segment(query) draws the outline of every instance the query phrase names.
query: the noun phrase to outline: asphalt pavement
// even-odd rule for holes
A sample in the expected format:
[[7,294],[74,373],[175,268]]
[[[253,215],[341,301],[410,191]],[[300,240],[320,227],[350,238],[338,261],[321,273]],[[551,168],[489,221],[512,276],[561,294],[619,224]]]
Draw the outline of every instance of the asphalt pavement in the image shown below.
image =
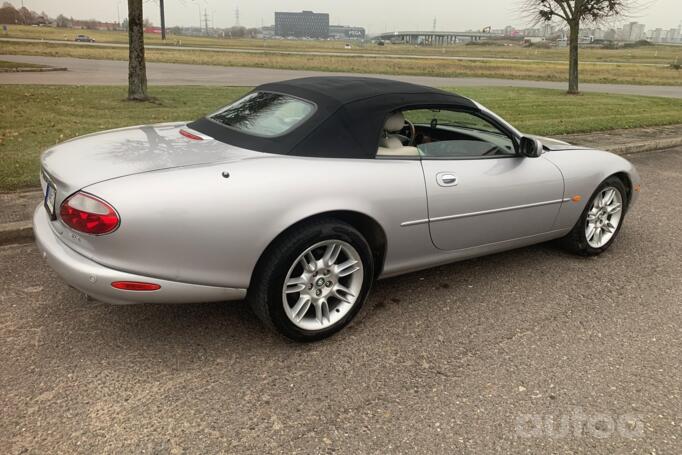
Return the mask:
[[371,297],[377,306],[364,321],[324,342],[305,345],[291,343],[265,330],[243,303],[172,306],[112,306],[90,302],[62,282],[43,262],[34,245],[0,247],[0,406],[0,453],[307,453],[679,453],[682,446],[682,329],[682,149],[631,156],[644,179],[640,201],[627,216],[619,239],[605,255],[587,259],[569,255],[553,245],[542,245],[445,266],[378,283]]
[[[231,86],[254,86],[266,83],[296,78],[314,76],[349,75],[344,73],[256,68],[147,62],[147,74],[149,83],[155,85],[208,85]],[[0,73],[0,84],[44,84],[67,85],[127,85],[127,61],[81,59],[66,57],[0,55],[0,60],[62,67],[66,67],[68,71],[33,73],[22,73],[10,72]],[[419,76],[404,76],[354,73],[355,76],[378,77],[437,87],[495,86],[566,89],[566,83],[559,82],[482,78],[454,78]],[[628,85],[581,83],[580,89],[585,92],[600,92],[622,94],[682,98],[682,87],[674,86]]]

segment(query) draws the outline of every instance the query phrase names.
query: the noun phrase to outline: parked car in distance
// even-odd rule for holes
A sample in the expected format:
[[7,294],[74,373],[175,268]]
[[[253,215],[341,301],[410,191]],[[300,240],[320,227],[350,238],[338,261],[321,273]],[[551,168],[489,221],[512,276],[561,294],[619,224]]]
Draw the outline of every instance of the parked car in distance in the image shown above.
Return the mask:
[[85,42],[94,43],[95,41],[96,40],[86,35],[78,34],[74,40],[76,42]]
[[240,99],[196,121],[124,128],[83,136],[49,148],[41,157],[41,182],[46,200],[34,213],[35,240],[50,266],[70,284],[96,300],[117,304],[208,302],[246,299],[263,323],[293,340],[319,340],[341,330],[363,310],[375,280],[556,239],[581,256],[597,255],[608,249],[618,236],[627,212],[637,198],[641,181],[631,162],[613,154],[522,133],[476,101],[445,91],[396,81],[356,77],[315,77],[262,85]]

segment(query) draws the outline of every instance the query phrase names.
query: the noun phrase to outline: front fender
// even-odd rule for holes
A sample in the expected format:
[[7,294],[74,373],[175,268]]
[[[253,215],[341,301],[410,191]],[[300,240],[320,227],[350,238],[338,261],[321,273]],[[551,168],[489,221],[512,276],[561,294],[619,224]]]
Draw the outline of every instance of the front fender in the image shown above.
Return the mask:
[[640,183],[640,177],[632,163],[624,158],[609,152],[596,150],[563,150],[547,152],[544,156],[558,167],[563,175],[565,183],[565,199],[571,199],[575,196],[580,196],[580,202],[568,201],[563,203],[556,223],[557,229],[570,228],[575,225],[594,192],[601,183],[610,176],[617,174],[626,175],[630,183],[630,194],[629,207],[635,202],[638,196],[638,190]]

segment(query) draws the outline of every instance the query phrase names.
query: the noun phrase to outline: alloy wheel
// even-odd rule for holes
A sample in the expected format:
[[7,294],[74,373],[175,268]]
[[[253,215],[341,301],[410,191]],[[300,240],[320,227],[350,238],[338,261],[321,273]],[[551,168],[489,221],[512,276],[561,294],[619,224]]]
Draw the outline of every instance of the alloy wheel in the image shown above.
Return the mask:
[[292,264],[285,278],[282,293],[282,299],[285,312],[290,321],[299,328],[312,331],[326,329],[341,320],[353,308],[362,289],[364,273],[361,256],[353,246],[341,240],[328,240],[317,243],[306,249]]
[[622,219],[623,201],[620,191],[613,187],[605,187],[595,196],[587,216],[585,231],[586,238],[589,245],[593,248],[601,248],[607,244],[615,234]]

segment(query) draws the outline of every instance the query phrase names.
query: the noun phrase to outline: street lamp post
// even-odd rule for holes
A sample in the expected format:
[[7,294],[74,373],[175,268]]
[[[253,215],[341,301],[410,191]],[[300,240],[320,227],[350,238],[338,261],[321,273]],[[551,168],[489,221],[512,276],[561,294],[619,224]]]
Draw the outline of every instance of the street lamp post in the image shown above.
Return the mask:
[[160,14],[161,30],[161,34],[162,40],[166,40],[165,16],[164,7],[164,0],[159,0],[160,6]]
[[202,16],[201,7],[198,3],[197,5],[199,10],[199,34],[201,34],[201,31],[203,27],[202,24]]

